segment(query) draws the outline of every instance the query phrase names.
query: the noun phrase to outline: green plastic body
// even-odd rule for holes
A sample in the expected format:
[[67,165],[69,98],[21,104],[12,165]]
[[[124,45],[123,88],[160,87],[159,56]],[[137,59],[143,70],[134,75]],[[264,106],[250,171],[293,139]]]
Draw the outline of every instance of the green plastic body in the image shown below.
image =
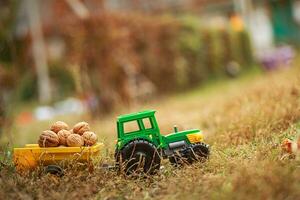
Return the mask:
[[[174,128],[174,132],[167,135],[161,135],[159,127],[157,121],[155,117],[155,110],[146,110],[146,111],[129,114],[119,116],[117,119],[117,130],[118,138],[116,146],[116,150],[121,150],[125,145],[134,140],[139,139],[147,140],[148,141],[155,145],[157,149],[162,149],[164,150],[169,148],[169,144],[178,142],[179,141],[184,141],[187,145],[191,144],[187,136],[189,134],[202,132],[198,129],[196,129],[181,131],[177,131],[177,128]],[[137,123],[138,127],[137,130],[126,133],[124,129],[124,124],[125,124],[130,122]],[[150,124],[148,122],[148,127],[146,127],[145,120],[149,120]]]

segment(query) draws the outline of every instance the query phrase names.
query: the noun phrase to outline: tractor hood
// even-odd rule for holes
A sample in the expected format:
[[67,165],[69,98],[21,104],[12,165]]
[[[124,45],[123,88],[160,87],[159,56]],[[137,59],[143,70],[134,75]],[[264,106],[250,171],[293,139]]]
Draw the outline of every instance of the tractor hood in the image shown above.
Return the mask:
[[165,138],[166,143],[170,143],[184,140],[190,143],[202,142],[203,140],[203,135],[199,129],[192,129],[190,130],[186,130],[182,131],[174,132],[165,136],[164,138]]

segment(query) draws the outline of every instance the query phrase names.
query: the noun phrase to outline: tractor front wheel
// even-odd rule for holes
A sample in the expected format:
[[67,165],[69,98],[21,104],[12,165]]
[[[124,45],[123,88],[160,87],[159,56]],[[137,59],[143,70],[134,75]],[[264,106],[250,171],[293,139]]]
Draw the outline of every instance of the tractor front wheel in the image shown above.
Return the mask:
[[191,148],[191,157],[192,161],[198,160],[199,161],[204,161],[208,159],[210,152],[209,145],[208,145],[204,143],[195,143],[197,144],[193,144]]
[[185,164],[191,164],[195,162],[196,161],[204,161],[208,159],[210,152],[209,145],[208,145],[204,143],[195,143],[197,144],[192,144],[188,147],[177,152],[174,152],[174,155],[170,156],[169,159],[170,163],[176,167],[181,166]]
[[125,172],[128,176],[129,175],[133,173],[140,173],[153,174],[159,170],[161,161],[159,154],[155,146],[151,143],[147,141],[143,140],[136,140],[129,142],[120,152],[116,153],[117,166],[118,165],[120,170]]

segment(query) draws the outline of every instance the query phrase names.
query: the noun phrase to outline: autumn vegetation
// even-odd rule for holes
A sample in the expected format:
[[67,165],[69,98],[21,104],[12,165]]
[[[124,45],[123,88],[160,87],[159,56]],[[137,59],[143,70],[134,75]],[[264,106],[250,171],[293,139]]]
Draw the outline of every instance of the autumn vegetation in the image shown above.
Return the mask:
[[[61,198],[66,199],[82,198],[101,199],[297,199],[299,195],[299,161],[293,157],[282,152],[280,146],[281,141],[287,137],[294,138],[299,131],[300,107],[300,87],[299,66],[295,65],[294,68],[265,74],[257,72],[246,75],[236,80],[218,81],[213,85],[209,85],[178,95],[174,95],[159,102],[155,101],[150,104],[134,108],[141,109],[155,106],[158,111],[157,116],[163,133],[171,132],[172,124],[177,123],[180,129],[195,127],[201,128],[207,136],[207,141],[211,146],[212,150],[210,159],[206,163],[175,168],[167,162],[162,163],[164,167],[159,174],[151,177],[129,178],[112,171],[101,168],[103,163],[113,163],[114,141],[116,137],[114,120],[117,114],[131,111],[126,109],[113,114],[101,120],[96,120],[92,124],[100,139],[106,143],[106,149],[101,158],[95,161],[95,167],[93,171],[83,166],[75,164],[65,170],[66,175],[61,178],[50,175],[45,175],[38,170],[26,176],[21,176],[15,173],[11,158],[11,154],[6,151],[1,160],[0,185],[0,196],[9,198],[24,199],[38,198],[49,199]],[[15,136],[27,142],[33,141],[35,136],[30,139],[21,135],[30,133],[35,134],[49,124],[37,122],[28,126],[18,127],[15,132]],[[69,122],[78,120],[68,118]]]
[[[165,14],[119,13],[104,10],[100,12],[92,13],[88,19],[79,19],[63,1],[53,1],[51,20],[45,20],[42,29],[46,44],[48,57],[49,73],[52,89],[53,102],[75,95],[80,98],[85,98],[89,96],[96,96],[98,106],[96,110],[96,115],[113,111],[122,106],[132,105],[135,101],[144,102],[166,93],[173,93],[195,87],[213,78],[225,76],[228,65],[233,62],[238,64],[241,71],[251,68],[254,62],[250,40],[246,30],[234,31],[229,26],[217,27],[210,27],[204,24],[197,16],[184,14],[177,16]],[[35,102],[38,96],[37,77],[31,52],[32,37],[28,33],[22,37],[8,41],[7,39],[13,32],[11,25],[15,18],[9,16],[3,25],[8,30],[0,36],[0,41],[6,54],[0,54],[0,65],[4,67],[0,71],[1,90],[8,90],[16,102]],[[59,56],[52,56],[51,47],[53,43],[63,47]]]

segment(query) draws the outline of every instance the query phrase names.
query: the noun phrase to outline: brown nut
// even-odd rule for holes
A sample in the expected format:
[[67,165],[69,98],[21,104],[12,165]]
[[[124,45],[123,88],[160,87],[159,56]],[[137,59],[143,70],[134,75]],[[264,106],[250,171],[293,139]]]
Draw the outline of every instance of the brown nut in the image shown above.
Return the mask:
[[80,122],[76,124],[73,128],[73,133],[81,135],[83,135],[84,132],[89,131],[90,131],[90,127],[88,123],[86,122]]
[[71,136],[71,132],[67,130],[61,130],[57,133],[59,140],[59,144],[62,145],[67,146],[67,138],[70,134]]
[[57,147],[59,144],[59,140],[58,136],[55,132],[48,130],[44,131],[43,131],[39,138],[38,143],[40,147]]
[[98,139],[96,134],[95,133],[90,131],[85,131],[87,132],[84,132],[82,136],[84,140],[84,145],[86,146],[90,146],[94,145],[97,141],[97,139]]
[[84,141],[82,137],[80,135],[76,134],[70,134],[67,138],[67,145],[70,147],[80,147],[84,145]]
[[50,129],[52,131],[56,133],[57,133],[61,130],[68,130],[69,128],[69,127],[66,123],[61,121],[58,121],[53,124],[52,125]]

